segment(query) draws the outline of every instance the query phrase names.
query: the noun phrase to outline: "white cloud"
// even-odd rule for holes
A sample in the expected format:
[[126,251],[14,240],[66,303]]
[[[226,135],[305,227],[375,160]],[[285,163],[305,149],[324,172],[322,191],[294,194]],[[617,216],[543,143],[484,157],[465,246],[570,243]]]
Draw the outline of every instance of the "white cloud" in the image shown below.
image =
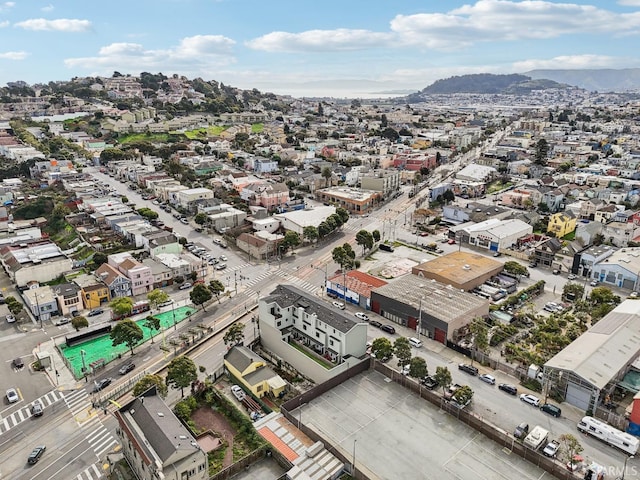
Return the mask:
[[617,4],[618,3],[620,5],[627,6],[631,6],[640,7],[640,0],[618,0]]
[[522,72],[537,69],[588,69],[611,68],[626,68],[634,65],[638,65],[638,59],[634,59],[618,57],[613,57],[601,55],[576,55],[572,56],[559,56],[548,59],[531,59],[513,63],[513,71]]
[[10,22],[5,20],[5,21],[0,22],[0,28],[4,28],[10,25]]
[[186,74],[199,72],[204,68],[228,65],[235,62],[232,52],[235,42],[231,39],[217,35],[198,35],[190,37],[183,38],[178,45],[166,49],[147,50],[143,45],[136,43],[115,43],[102,47],[95,57],[68,58],[64,62],[68,68],[82,68],[94,70],[99,69],[104,73],[109,73],[115,70],[139,72],[145,70],[174,71],[180,71]]
[[[276,31],[245,42],[249,48],[271,52],[317,52],[361,50],[377,47],[397,48],[418,47],[448,51],[469,47],[480,42],[509,41],[556,38],[565,35],[603,34],[610,35],[636,35],[640,30],[640,12],[620,13],[599,8],[595,6],[575,3],[558,3],[542,0],[479,0],[472,4],[467,4],[444,13],[419,13],[411,15],[398,15],[390,21],[390,30],[386,32],[376,32],[365,30],[337,29],[333,30],[312,30],[295,33]],[[629,5],[640,5],[640,0],[619,0]]]
[[29,54],[26,52],[22,51],[19,51],[15,52],[8,52],[0,53],[0,59],[17,60],[22,60],[26,58]]
[[38,19],[31,19],[16,23],[15,26],[23,28],[27,30],[44,31],[80,32],[90,31],[91,27],[91,22],[87,20],[73,19],[61,19],[49,20],[40,18]]
[[300,33],[273,32],[247,42],[247,46],[252,49],[273,52],[304,52],[313,51],[317,52],[357,50],[376,47],[386,46],[394,36],[389,33],[384,33],[361,30],[339,29],[335,30],[313,30]]
[[49,4],[41,8],[41,11],[46,12],[50,12],[54,10],[54,6],[51,4]]

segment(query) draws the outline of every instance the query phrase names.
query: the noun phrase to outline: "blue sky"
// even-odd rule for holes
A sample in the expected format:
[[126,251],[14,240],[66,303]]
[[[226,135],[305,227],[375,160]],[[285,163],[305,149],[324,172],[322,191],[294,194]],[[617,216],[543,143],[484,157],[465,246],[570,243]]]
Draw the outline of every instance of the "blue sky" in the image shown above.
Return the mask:
[[100,2],[89,0],[0,0],[0,85],[19,79],[30,83],[69,79],[75,76],[110,75],[115,71],[137,75],[142,71],[181,75],[219,81],[232,86],[297,96],[331,95],[340,97],[371,96],[372,92],[417,91],[444,77],[473,73],[519,73],[538,68],[639,68],[640,0],[620,0],[582,2],[483,0],[467,3],[455,0],[271,0],[111,0]]

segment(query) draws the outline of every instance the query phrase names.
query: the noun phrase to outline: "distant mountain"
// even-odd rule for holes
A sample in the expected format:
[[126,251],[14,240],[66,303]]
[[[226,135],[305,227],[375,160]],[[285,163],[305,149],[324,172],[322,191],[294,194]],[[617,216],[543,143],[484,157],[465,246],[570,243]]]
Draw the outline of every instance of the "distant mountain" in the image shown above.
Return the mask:
[[621,92],[633,90],[640,90],[640,68],[631,68],[627,69],[590,69],[568,70],[561,69],[537,70],[528,71],[523,74],[535,79],[543,78],[580,87],[586,90],[604,92]]
[[532,79],[531,77],[519,74],[500,75],[492,74],[473,74],[469,75],[456,76],[445,79],[438,80],[418,93],[412,94],[407,97],[409,102],[418,102],[426,96],[441,94],[469,93],[474,94],[503,94],[526,95],[535,90],[542,90],[552,88],[566,88],[568,85],[562,85],[552,80],[540,79]]

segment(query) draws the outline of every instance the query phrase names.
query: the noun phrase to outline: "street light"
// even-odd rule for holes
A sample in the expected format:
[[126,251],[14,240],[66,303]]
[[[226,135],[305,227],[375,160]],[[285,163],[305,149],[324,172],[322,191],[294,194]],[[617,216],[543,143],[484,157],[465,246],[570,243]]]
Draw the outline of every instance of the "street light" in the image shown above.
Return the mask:
[[355,472],[356,452],[356,447],[357,439],[354,439],[353,448],[353,453],[352,464],[351,473],[352,477],[355,477]]
[[624,463],[622,474],[622,475],[620,478],[620,480],[624,480],[626,469],[627,461],[634,458],[634,455],[629,455],[631,456],[626,457]]
[[324,268],[313,266],[315,265],[311,264],[311,268],[324,272],[324,283],[322,289],[325,293],[326,291],[326,287],[328,278],[327,277],[327,264],[324,265]]
[[81,349],[80,352],[82,363],[83,369],[82,369],[85,380],[86,383],[87,381],[87,374],[85,361],[86,351]]

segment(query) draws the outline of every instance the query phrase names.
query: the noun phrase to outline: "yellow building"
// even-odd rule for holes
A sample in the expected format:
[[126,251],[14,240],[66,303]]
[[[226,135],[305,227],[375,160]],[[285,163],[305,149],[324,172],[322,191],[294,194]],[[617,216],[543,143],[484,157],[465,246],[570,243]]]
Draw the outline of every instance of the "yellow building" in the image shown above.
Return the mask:
[[96,276],[84,274],[73,278],[73,282],[81,288],[82,292],[81,292],[84,305],[84,308],[89,309],[97,308],[109,302],[110,300],[110,294],[108,286],[103,282],[94,277]]
[[561,238],[575,231],[577,223],[576,217],[567,212],[559,212],[551,215],[548,225],[547,230],[548,233],[553,233],[557,238]]
[[284,390],[286,386],[286,382],[269,367],[263,359],[246,347],[240,346],[235,346],[225,355],[224,364],[229,373],[233,376],[257,397],[262,397],[269,392],[274,397],[278,397]]

